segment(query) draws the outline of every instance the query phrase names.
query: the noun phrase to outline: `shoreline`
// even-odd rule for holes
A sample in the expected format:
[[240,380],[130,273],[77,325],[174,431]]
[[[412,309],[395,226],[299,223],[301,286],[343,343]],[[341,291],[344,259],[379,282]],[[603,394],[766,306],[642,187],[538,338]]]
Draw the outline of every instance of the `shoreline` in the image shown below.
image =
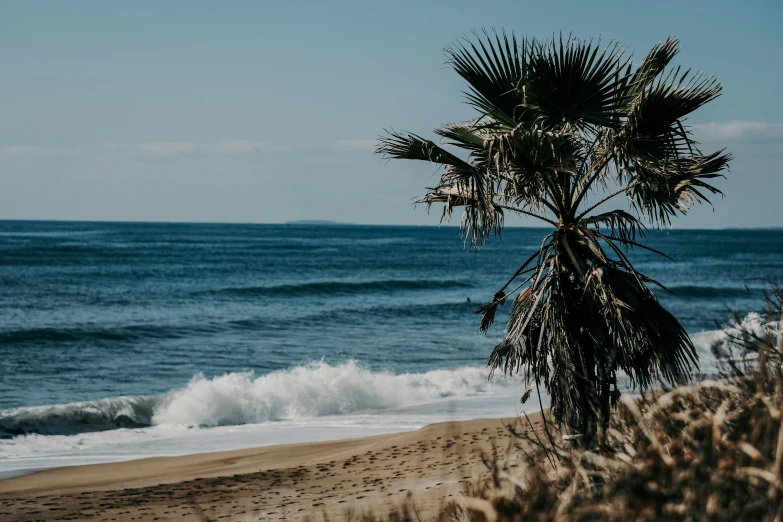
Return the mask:
[[[153,513],[156,520],[300,520],[325,514],[333,520],[342,520],[349,507],[360,510],[370,508],[379,514],[406,501],[410,493],[420,515],[434,512],[442,503],[458,497],[464,486],[485,471],[480,455],[496,452],[499,457],[504,456],[512,441],[505,426],[518,420],[514,418],[491,418],[435,423],[414,431],[350,439],[280,445],[173,457],[157,457],[113,463],[57,468],[0,481],[0,520],[151,520]],[[541,412],[529,416],[537,431],[541,425]],[[510,456],[513,461],[522,452],[514,451]]]

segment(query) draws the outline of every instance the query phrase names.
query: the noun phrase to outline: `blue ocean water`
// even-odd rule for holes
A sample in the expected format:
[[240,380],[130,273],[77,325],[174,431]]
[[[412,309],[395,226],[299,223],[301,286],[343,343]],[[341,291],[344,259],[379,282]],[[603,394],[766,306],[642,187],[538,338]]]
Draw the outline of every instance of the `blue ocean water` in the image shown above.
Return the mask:
[[[479,334],[476,311],[538,246],[545,232],[534,228],[511,228],[476,254],[463,245],[456,227],[265,225],[65,222],[0,222],[0,438],[25,434],[64,435],[118,428],[136,428],[163,422],[213,426],[380,410],[452,395],[463,396],[486,391],[485,358],[504,332],[499,320],[488,335]],[[743,314],[760,308],[763,280],[783,276],[783,230],[677,230],[647,235],[646,244],[669,253],[674,262],[639,249],[630,254],[639,270],[669,286],[675,294],[661,294],[661,300],[692,334],[713,330],[735,307]]]

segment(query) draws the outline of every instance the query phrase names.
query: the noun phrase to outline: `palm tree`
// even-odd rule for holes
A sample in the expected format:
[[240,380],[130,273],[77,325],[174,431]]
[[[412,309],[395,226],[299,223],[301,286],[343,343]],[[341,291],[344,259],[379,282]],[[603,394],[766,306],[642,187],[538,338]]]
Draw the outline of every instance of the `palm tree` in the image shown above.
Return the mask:
[[[430,161],[443,167],[440,182],[418,201],[427,205],[443,203],[443,219],[449,217],[455,207],[464,207],[460,230],[477,250],[492,235],[500,235],[507,212],[527,216],[552,225],[536,253],[527,259],[486,305],[478,309],[484,333],[492,325],[498,307],[513,299],[504,340],[492,351],[487,365],[510,374],[523,371],[529,386],[543,384],[551,398],[551,410],[556,420],[591,441],[601,432],[618,397],[618,372],[625,372],[633,388],[648,389],[660,379],[673,385],[685,382],[698,361],[694,346],[679,322],[660,305],[650,286],[666,287],[635,270],[628,257],[629,249],[640,248],[666,255],[640,243],[648,225],[660,228],[670,225],[671,218],[720,191],[709,183],[727,169],[731,156],[723,151],[703,153],[685,123],[687,115],[718,96],[722,88],[713,77],[670,66],[680,46],[674,37],[655,45],[637,68],[623,46],[561,37],[545,41],[485,32],[446,48],[447,61],[468,84],[467,101],[478,113],[472,121],[444,125],[435,131],[443,145],[408,132],[385,132],[376,151],[386,157]],[[628,209],[600,210],[610,199],[625,194]]]

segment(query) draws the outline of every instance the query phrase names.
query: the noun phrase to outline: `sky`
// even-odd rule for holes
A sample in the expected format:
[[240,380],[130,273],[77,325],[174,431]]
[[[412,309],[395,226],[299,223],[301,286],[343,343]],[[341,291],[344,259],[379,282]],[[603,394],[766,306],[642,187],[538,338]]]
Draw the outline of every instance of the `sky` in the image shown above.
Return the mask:
[[783,102],[780,97],[783,83],[783,1],[765,1],[535,1],[251,1],[152,1],[114,2],[0,1],[0,219],[234,222],[271,223],[310,218],[367,224],[438,224],[440,211],[412,207],[412,201],[437,181],[433,164],[404,161],[388,162],[373,154],[375,139],[386,129],[410,130],[427,136],[443,123],[468,119],[473,114],[462,98],[463,82],[444,63],[443,47],[476,29],[493,27],[544,39],[561,32],[624,42],[641,58],[653,44],[673,34],[682,41],[677,63],[715,75],[725,88],[722,96],[693,115],[689,121],[706,150],[726,147],[737,156],[727,177],[715,183],[726,195],[691,211],[673,224],[677,228],[783,227]]

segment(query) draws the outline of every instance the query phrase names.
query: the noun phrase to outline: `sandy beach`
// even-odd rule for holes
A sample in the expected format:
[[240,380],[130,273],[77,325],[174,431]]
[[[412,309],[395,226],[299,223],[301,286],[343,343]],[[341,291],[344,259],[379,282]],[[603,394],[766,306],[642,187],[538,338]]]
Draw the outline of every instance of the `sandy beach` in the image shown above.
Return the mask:
[[[481,419],[433,424],[412,432],[345,440],[276,446],[166,458],[153,458],[119,463],[61,468],[0,481],[0,521],[73,520],[125,521],[134,520],[288,520],[319,519],[324,513],[332,520],[347,520],[349,511],[371,510],[379,514],[404,502],[411,494],[417,511],[422,518],[434,512],[441,504],[458,496],[466,483],[485,471],[481,458],[483,453],[493,453],[493,444],[501,456],[505,455],[512,440],[505,426],[515,419]],[[509,465],[520,466],[519,451],[511,451]],[[529,417],[537,429],[541,426],[540,413]]]

